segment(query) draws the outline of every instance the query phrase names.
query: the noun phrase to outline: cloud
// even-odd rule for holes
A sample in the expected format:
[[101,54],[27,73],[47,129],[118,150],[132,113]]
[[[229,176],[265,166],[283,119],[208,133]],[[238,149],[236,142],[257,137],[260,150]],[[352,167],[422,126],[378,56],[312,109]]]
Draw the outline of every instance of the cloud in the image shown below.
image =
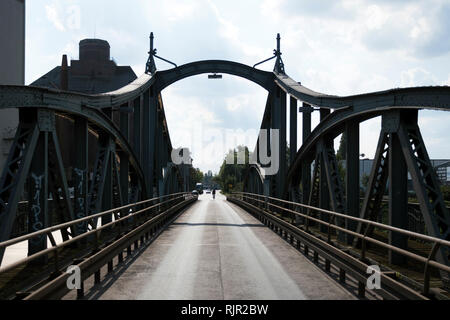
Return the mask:
[[443,81],[441,85],[445,85],[450,86],[450,75],[449,73],[447,80]]
[[[316,91],[340,95],[349,95],[404,86],[450,84],[450,75],[445,68],[450,57],[450,19],[449,2],[441,0],[354,0],[332,1],[255,0],[241,1],[131,0],[125,5],[115,1],[73,1],[69,4],[79,5],[82,18],[79,30],[72,30],[67,23],[65,7],[54,0],[32,0],[27,5],[27,81],[34,80],[60,63],[63,52],[77,57],[79,39],[93,37],[95,29],[97,36],[110,41],[111,53],[120,65],[131,65],[139,77],[143,71],[147,59],[149,32],[154,31],[157,54],[180,65],[197,60],[220,59],[235,61],[251,65],[271,56],[276,34],[281,33],[281,48],[286,71],[293,79]],[[226,75],[219,81],[207,80],[206,74],[189,78],[164,90],[163,99],[173,146],[193,145],[195,131],[203,127],[198,139],[204,139],[205,159],[219,159],[213,165],[203,164],[202,169],[220,166],[224,156],[219,149],[214,149],[213,137],[227,129],[234,130],[259,128],[268,92],[246,80]],[[375,146],[379,132],[379,120],[375,120],[376,125],[361,125],[361,151],[372,156],[372,151],[362,148]],[[428,122],[420,124],[428,140],[446,136],[444,131],[428,131],[433,125]],[[448,153],[448,148],[432,144],[429,154]],[[157,69],[162,70],[173,67],[157,59]],[[273,60],[257,68],[272,71]],[[429,118],[443,118],[447,114],[430,112]],[[318,113],[313,113],[313,124],[318,124]],[[194,166],[201,158],[199,153],[194,155]],[[42,23],[42,19],[48,19],[49,23]],[[226,147],[225,141],[218,144]]]
[[436,85],[437,83],[437,79],[429,72],[428,71],[421,68],[412,68],[401,73],[401,86],[407,87],[420,86],[427,86]]
[[279,19],[282,18],[290,18],[300,16],[308,16],[338,20],[347,20],[353,18],[354,14],[354,6],[352,6],[352,1],[317,0],[313,1],[307,0],[264,0],[260,7],[261,12],[265,15],[275,17]]
[[419,22],[421,29],[418,30],[423,32],[419,36],[424,40],[418,45],[417,52],[418,54],[425,57],[433,57],[442,55],[450,52],[450,43],[448,40],[450,37],[450,22],[449,18],[450,14],[450,3],[444,2],[445,3],[431,9],[432,15],[427,19]]
[[450,44],[448,40],[450,33],[450,23],[448,17],[450,13],[450,4],[434,1],[430,2],[410,1],[404,1],[404,6],[387,4],[372,5],[367,9],[372,12],[365,24],[367,28],[362,34],[361,37],[362,42],[371,50],[401,50],[406,52],[411,56],[418,58],[423,57],[436,57],[450,52]]
[[45,6],[47,19],[54,25],[57,30],[61,31],[65,31],[65,28],[59,16],[59,11],[56,5],[52,4],[51,5],[47,5]]
[[192,18],[195,12],[198,8],[198,3],[190,1],[165,0],[163,3],[163,13],[169,21],[178,23],[184,20]]

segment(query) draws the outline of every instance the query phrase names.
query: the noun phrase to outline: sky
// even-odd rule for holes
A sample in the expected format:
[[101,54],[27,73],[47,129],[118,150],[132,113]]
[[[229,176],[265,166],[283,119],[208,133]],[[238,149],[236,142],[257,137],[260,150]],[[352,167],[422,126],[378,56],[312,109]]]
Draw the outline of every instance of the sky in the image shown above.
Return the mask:
[[[281,33],[281,50],[286,72],[290,77],[315,91],[342,96],[401,87],[450,85],[450,0],[342,0],[263,0],[259,1],[167,0],[162,1],[134,0],[123,1],[115,0],[33,0],[26,3],[26,84],[30,83],[61,63],[61,56],[66,53],[70,59],[78,59],[78,44],[81,39],[94,38],[107,40],[111,47],[111,55],[118,65],[130,65],[138,76],[144,73],[149,49],[149,33],[154,32],[157,54],[180,65],[199,60],[218,59],[229,60],[251,65],[272,56],[276,43],[276,34]],[[205,74],[178,81],[161,92],[173,147],[189,147],[192,153],[193,165],[204,171],[218,172],[226,152],[238,144],[245,144],[253,150],[264,111],[267,91],[248,80],[228,75],[219,80],[209,80]],[[450,158],[450,151],[445,142],[450,113],[439,111],[419,111],[419,123],[430,157],[434,159]],[[373,159],[382,120],[378,117],[360,124],[360,152]],[[273,70],[274,59],[257,67],[267,71]],[[156,59],[158,71],[168,69],[173,66]],[[301,114],[298,118],[298,141],[301,141]],[[313,115],[313,127],[318,124],[318,115],[316,111]],[[335,148],[340,140],[336,137]]]

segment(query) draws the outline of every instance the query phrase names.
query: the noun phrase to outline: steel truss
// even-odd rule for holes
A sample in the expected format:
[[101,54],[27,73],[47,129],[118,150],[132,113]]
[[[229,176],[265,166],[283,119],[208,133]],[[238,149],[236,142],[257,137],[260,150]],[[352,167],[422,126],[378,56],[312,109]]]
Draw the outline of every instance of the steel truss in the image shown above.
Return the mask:
[[[29,87],[0,86],[0,108],[19,108],[20,123],[0,180],[0,241],[9,239],[14,222],[18,203],[27,185],[29,208],[40,208],[39,214],[30,210],[30,220],[37,218],[39,228],[49,225],[48,195],[55,199],[56,207],[62,221],[88,215],[123,204],[169,193],[190,185],[184,181],[179,168],[169,161],[172,147],[164,113],[161,92],[168,86],[184,78],[205,73],[225,73],[249,79],[269,92],[261,129],[280,129],[280,172],[274,176],[264,175],[258,170],[260,164],[250,166],[244,185],[246,190],[266,195],[273,195],[317,206],[355,215],[355,180],[357,148],[346,150],[352,157],[352,187],[347,183],[345,191],[338,170],[338,165],[331,141],[345,130],[355,133],[360,122],[370,118],[382,115],[384,120],[368,190],[364,199],[361,216],[373,219],[377,216],[385,187],[389,180],[392,199],[390,207],[392,223],[403,224],[402,218],[397,219],[394,212],[403,208],[405,172],[410,172],[429,234],[448,240],[450,220],[417,123],[417,108],[450,110],[450,87],[405,88],[345,97],[332,96],[312,91],[289,77],[285,72],[278,44],[276,53],[278,66],[274,72],[267,72],[231,61],[211,60],[194,62],[159,72],[151,60],[149,74],[145,74],[130,84],[113,92],[94,96]],[[56,113],[74,120],[77,153],[74,161],[72,182],[68,183],[53,121]],[[286,94],[290,95],[290,137],[297,137],[297,101],[302,101],[303,143],[299,150],[295,142],[291,151],[289,165],[286,160]],[[88,134],[96,135],[97,153],[94,168],[88,166]],[[311,133],[311,112],[315,110],[312,106],[321,108],[321,122]],[[64,238],[87,230],[87,224],[77,226],[76,230],[62,230]],[[437,258],[449,261],[446,252],[438,250]],[[70,199],[70,187],[74,188],[74,205]],[[362,226],[357,227],[358,232],[370,232]],[[120,123],[112,121],[118,111]],[[311,179],[311,164],[314,159],[314,171]],[[129,212],[117,212],[117,218]],[[392,242],[404,241],[393,237]],[[91,228],[97,225],[93,220]]]

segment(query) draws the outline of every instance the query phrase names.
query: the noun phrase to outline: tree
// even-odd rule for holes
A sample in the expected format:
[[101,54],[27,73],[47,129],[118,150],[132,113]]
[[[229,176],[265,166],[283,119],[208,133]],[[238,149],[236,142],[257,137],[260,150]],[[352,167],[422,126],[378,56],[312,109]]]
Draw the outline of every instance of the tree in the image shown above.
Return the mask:
[[190,178],[192,184],[191,188],[195,188],[193,187],[198,183],[202,182],[204,175],[202,171],[198,168],[192,168],[190,172],[191,176],[191,180]]
[[[217,181],[221,187],[222,190],[226,193],[243,190],[243,181],[245,173],[249,166],[249,159],[251,156],[251,154],[246,146],[239,145],[235,150],[229,150],[225,157],[222,164],[220,168],[219,174],[215,177],[215,181]],[[244,152],[244,164],[237,164],[238,154]],[[226,160],[230,158],[233,159],[233,163],[228,164]]]
[[365,173],[364,172],[361,180],[362,185],[366,190],[369,182],[369,175],[368,175]]

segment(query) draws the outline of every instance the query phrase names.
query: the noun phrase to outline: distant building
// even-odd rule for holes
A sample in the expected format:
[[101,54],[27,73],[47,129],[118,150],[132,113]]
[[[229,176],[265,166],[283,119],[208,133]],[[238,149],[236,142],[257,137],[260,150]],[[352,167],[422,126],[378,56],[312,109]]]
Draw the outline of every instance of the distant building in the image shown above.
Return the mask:
[[[0,85],[24,85],[25,79],[25,0],[0,0],[0,41],[1,45],[0,56]],[[8,157],[10,147],[13,141],[18,123],[18,109],[4,109],[0,111],[0,171],[3,167]]]
[[138,78],[130,66],[118,66],[114,61],[110,59],[110,46],[107,41],[99,39],[85,39],[80,41],[79,46],[79,60],[71,60],[70,66],[67,65],[67,59],[64,55],[62,65],[56,67],[29,85],[34,86],[53,88],[89,94],[94,94],[107,92],[115,90],[124,86]]
[[[110,46],[107,41],[99,39],[84,39],[79,42],[79,60],[71,60],[70,67],[67,62],[67,56],[63,54],[61,66],[57,66],[29,85],[32,86],[44,87],[88,94],[94,94],[103,93],[116,90],[128,84],[136,79],[136,75],[130,66],[118,66],[115,61],[110,59]],[[73,145],[73,123],[69,120],[61,117],[57,117],[56,122],[56,129],[58,133],[59,142],[66,172],[70,181],[72,174],[72,161],[75,157]],[[96,156],[96,138],[91,134],[89,134],[89,166],[91,170]],[[113,121],[119,126],[118,119],[113,115]]]
[[[430,159],[432,165],[435,169],[439,180],[442,185],[446,185],[450,184],[450,170],[447,169],[450,167],[450,159],[433,159],[435,160]],[[360,186],[363,187],[362,180],[365,175],[369,177],[370,175],[374,160],[366,158],[367,159],[360,159],[359,169],[360,173]],[[408,172],[408,189],[411,190],[413,189],[411,178],[410,174]],[[344,164],[345,167],[345,161]]]

